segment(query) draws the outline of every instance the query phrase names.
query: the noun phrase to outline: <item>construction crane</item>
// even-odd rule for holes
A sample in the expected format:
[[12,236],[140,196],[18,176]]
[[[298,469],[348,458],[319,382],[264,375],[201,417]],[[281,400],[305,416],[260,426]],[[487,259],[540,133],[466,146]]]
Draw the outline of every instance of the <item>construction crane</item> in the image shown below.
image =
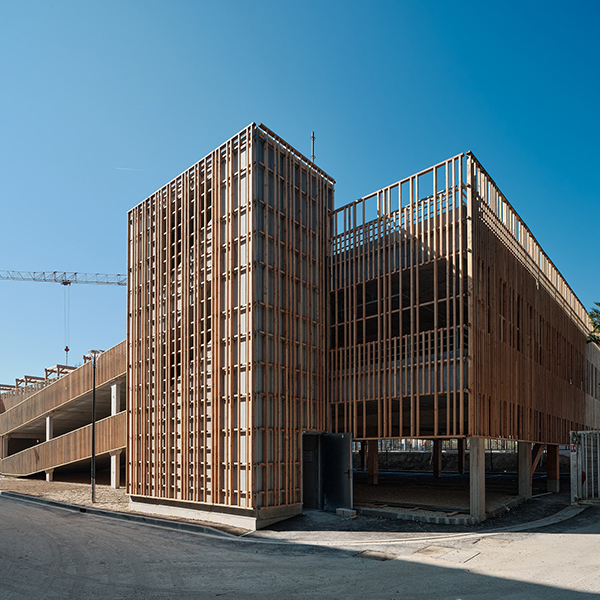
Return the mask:
[[41,282],[52,282],[59,283],[65,286],[73,284],[91,284],[116,285],[127,286],[127,276],[118,274],[113,275],[109,274],[92,274],[73,272],[31,272],[9,271],[0,271],[0,280],[30,281]]
[[65,287],[64,305],[65,347],[66,365],[68,365],[69,342],[70,334],[69,328],[70,314],[70,295],[69,291],[71,284],[90,284],[127,286],[127,276],[119,274],[93,274],[73,272],[36,272],[0,271],[0,280],[26,281],[59,283]]

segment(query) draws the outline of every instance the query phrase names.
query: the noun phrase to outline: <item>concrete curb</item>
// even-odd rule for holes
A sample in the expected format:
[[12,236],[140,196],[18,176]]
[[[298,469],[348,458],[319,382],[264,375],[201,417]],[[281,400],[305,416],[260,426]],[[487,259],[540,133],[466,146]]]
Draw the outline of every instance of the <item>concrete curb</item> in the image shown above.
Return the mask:
[[518,496],[513,499],[504,505],[490,511],[486,511],[486,517],[491,518],[496,517],[520,505],[528,500],[523,496]]
[[203,525],[144,516],[133,514],[114,511],[109,511],[77,505],[65,503],[8,491],[0,491],[0,497],[15,501],[28,502],[44,505],[51,507],[99,516],[145,524],[182,531],[210,534],[233,539],[238,539],[240,537]]
[[430,523],[435,524],[466,525],[471,525],[477,522],[473,517],[466,515],[465,516],[451,517],[445,516],[442,512],[440,516],[426,515],[420,515],[408,512],[402,512],[386,510],[374,508],[358,508],[357,512],[362,515],[386,518]]
[[525,531],[529,529],[534,529],[556,524],[571,519],[584,511],[587,507],[576,504],[572,505],[566,507],[554,514],[528,523],[504,527],[498,530],[499,531],[514,532]]

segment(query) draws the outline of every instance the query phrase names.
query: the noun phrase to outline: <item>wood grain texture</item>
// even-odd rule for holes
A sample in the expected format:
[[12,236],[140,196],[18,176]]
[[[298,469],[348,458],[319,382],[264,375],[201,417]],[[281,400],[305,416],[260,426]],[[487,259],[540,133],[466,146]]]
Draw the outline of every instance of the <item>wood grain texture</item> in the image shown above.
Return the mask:
[[[92,424],[42,443],[6,458],[0,460],[0,473],[13,476],[25,476],[91,458],[91,448]],[[126,410],[101,420],[96,423],[96,455],[100,456],[126,447],[127,424]]]
[[474,310],[472,356],[476,377],[473,396],[476,400],[470,418],[470,428],[475,435],[551,444],[568,444],[570,430],[597,429],[600,425],[598,417],[598,374],[600,359],[597,346],[585,343],[589,324],[586,310],[527,227],[474,156],[470,153],[467,158],[473,204],[474,226]]
[[470,152],[450,159],[334,211],[329,222],[333,233],[329,253],[330,318],[329,345],[330,365],[329,426],[332,431],[353,433],[356,439],[484,437],[557,444],[567,444],[569,429],[599,428],[598,373],[600,366],[598,347],[585,341],[589,325],[586,310],[508,201]]
[[[39,420],[52,411],[91,393],[92,387],[92,365],[90,361],[82,366],[26,397],[19,403],[0,415],[0,435],[5,435],[17,430],[24,425]],[[123,341],[99,355],[96,371],[96,383],[98,389],[124,374],[126,370],[126,343]]]
[[130,408],[128,453],[130,494],[251,508],[283,507],[301,502],[301,434],[306,429],[324,430],[325,384],[325,239],[328,209],[333,205],[333,180],[266,127],[252,124],[129,212],[129,261],[128,332],[130,361],[128,403]]

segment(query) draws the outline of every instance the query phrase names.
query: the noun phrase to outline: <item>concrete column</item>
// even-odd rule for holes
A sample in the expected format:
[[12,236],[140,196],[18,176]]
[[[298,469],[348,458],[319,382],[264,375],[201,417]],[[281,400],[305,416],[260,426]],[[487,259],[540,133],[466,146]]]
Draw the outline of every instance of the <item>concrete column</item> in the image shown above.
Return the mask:
[[433,471],[434,477],[440,477],[442,469],[442,440],[436,439],[433,442],[433,454],[432,458],[433,466]]
[[518,492],[520,496],[524,496],[527,500],[532,498],[531,472],[532,456],[532,445],[528,442],[518,442]]
[[53,418],[52,414],[46,416],[46,441],[53,439]]
[[368,440],[368,483],[371,485],[377,485],[378,483],[379,460],[378,453],[378,440]]
[[560,478],[559,455],[559,446],[549,444],[546,446],[547,452],[547,464],[546,468],[547,472],[547,492],[559,493],[560,489]]
[[2,435],[0,449],[1,455],[0,453],[0,458],[7,458],[8,456],[8,445],[10,436],[8,434],[3,436]]
[[466,443],[466,438],[461,438],[457,440],[458,444],[458,462],[457,473],[461,475],[465,473],[465,465]]
[[[120,459],[121,451],[110,452],[111,488],[116,489],[120,488]],[[121,408],[120,403],[120,383],[115,382],[110,385],[111,393],[111,416],[119,413]]]
[[115,382],[110,385],[111,393],[111,415],[114,415],[120,412],[120,383]]
[[110,452],[111,476],[111,488],[116,489],[120,488],[120,461],[121,451]]
[[470,515],[479,521],[483,521],[486,517],[485,504],[485,440],[482,438],[469,438],[470,450],[469,458],[470,462],[469,478],[470,484]]
[[50,469],[45,471],[46,477],[46,481],[49,482],[53,481],[53,477],[54,469]]

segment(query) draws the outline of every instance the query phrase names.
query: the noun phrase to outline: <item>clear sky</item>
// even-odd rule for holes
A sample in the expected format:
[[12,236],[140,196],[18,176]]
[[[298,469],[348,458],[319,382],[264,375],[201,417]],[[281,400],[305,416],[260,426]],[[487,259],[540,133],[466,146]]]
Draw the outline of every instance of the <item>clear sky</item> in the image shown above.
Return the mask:
[[[597,256],[600,218],[599,180],[600,2],[441,2],[421,0],[388,2],[132,1],[0,0],[0,270],[124,273],[126,269],[126,211],[251,122],[262,122],[308,156],[311,130],[316,130],[316,162],[337,180],[336,203],[346,203],[465,150],[472,150],[500,187],[588,309],[600,298]],[[64,361],[63,287],[57,284],[0,282],[0,383],[10,383],[24,374],[43,375],[43,368]],[[120,287],[73,285],[71,289],[70,364],[78,363],[89,348],[105,349],[126,338],[126,290]]]

